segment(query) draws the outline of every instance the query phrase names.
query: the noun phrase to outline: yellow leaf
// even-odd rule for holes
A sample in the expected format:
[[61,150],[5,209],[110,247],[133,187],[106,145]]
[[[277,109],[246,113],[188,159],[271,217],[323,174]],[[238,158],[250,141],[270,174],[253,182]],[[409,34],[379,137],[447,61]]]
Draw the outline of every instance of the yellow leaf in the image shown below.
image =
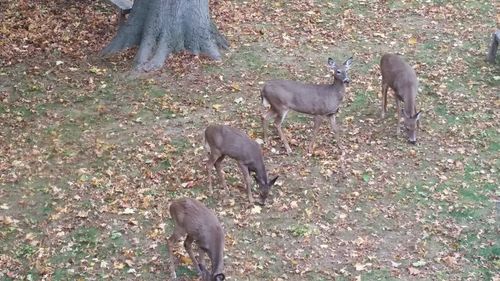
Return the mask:
[[240,91],[241,89],[239,84],[238,83],[234,83],[231,85],[232,89],[234,89],[236,91]]
[[415,45],[417,43],[417,39],[414,37],[412,37],[408,39],[408,44],[413,45]]
[[120,270],[124,268],[125,266],[125,264],[120,262],[115,262],[113,266],[115,268],[113,269],[118,269]]
[[182,264],[187,265],[188,265],[193,263],[191,259],[189,257],[185,256],[181,256],[180,261]]
[[220,104],[215,104],[211,106],[213,107],[213,109],[217,110],[215,111],[220,111],[220,108],[223,106]]

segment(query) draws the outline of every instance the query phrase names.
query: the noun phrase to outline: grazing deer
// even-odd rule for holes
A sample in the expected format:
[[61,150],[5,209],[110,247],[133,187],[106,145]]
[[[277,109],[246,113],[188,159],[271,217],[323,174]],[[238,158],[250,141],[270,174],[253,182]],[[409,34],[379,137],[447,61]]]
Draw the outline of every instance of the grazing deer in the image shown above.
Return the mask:
[[209,179],[209,188],[211,193],[213,193],[211,175],[211,167],[215,166],[219,180],[222,184],[227,193],[229,191],[222,172],[221,161],[227,156],[238,161],[239,167],[244,177],[248,198],[251,204],[253,201],[251,190],[251,185],[250,172],[255,172],[254,177],[260,188],[260,203],[263,205],[269,193],[270,189],[277,179],[278,175],[269,181],[268,178],[261,151],[259,144],[251,139],[243,131],[224,125],[209,125],[205,131],[205,148],[209,154],[209,159],[206,167]]
[[287,114],[290,109],[302,113],[308,114],[314,116],[314,123],[312,136],[308,148],[309,153],[312,153],[316,135],[322,121],[325,116],[330,119],[332,132],[336,134],[338,131],[336,123],[336,114],[343,99],[345,92],[345,87],[350,81],[348,77],[348,70],[352,64],[353,58],[346,60],[342,66],[337,66],[333,59],[329,58],[328,63],[329,68],[334,71],[334,79],[333,84],[325,84],[321,85],[313,84],[307,84],[295,81],[287,80],[278,80],[268,81],[264,86],[261,92],[262,103],[266,107],[270,106],[269,110],[262,115],[262,121],[264,140],[267,141],[267,133],[268,119],[274,117],[274,124],[288,154],[292,151],[284,134],[283,134],[281,126]]
[[[219,221],[213,211],[197,200],[188,198],[182,198],[171,203],[170,208],[170,214],[175,223],[175,228],[173,233],[167,241],[170,255],[171,275],[173,279],[176,279],[175,266],[175,259],[173,253],[173,245],[187,234],[184,244],[186,250],[201,276],[203,281],[222,281],[226,278],[223,273],[224,263],[223,259],[224,251],[224,233]],[[204,261],[205,253],[210,257],[212,270],[208,272],[204,265]],[[199,256],[197,260],[194,255],[191,247],[193,241],[198,245],[198,249]]]
[[[401,113],[403,113],[404,121],[404,126],[407,132],[407,136],[411,144],[416,144],[416,131],[421,112],[416,112],[416,99],[418,86],[418,82],[416,74],[412,67],[403,59],[399,55],[391,54],[384,54],[381,59],[380,65],[382,76],[382,108],[381,117],[384,118],[387,110],[387,94],[389,86],[393,90],[396,103],[396,109],[398,117],[397,133],[400,134],[400,128],[399,123],[401,119]],[[404,107],[400,110],[400,101],[404,103]]]

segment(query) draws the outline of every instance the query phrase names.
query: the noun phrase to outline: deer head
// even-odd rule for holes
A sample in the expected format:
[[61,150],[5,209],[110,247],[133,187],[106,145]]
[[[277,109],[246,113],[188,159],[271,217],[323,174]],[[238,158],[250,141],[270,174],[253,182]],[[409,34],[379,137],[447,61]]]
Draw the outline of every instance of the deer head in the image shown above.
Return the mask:
[[404,127],[407,133],[407,136],[411,144],[416,144],[416,133],[418,122],[419,119],[422,111],[420,111],[414,115],[413,116],[409,115],[408,115],[404,109],[402,109],[402,114],[404,118]]
[[260,192],[261,193],[259,195],[261,203],[259,204],[264,205],[267,198],[269,194],[271,188],[274,184],[278,178],[280,176],[276,176],[266,183],[264,179],[258,177],[257,175],[254,175],[254,177],[259,186]]
[[335,79],[341,81],[343,82],[341,83],[349,84],[350,80],[348,76],[348,70],[352,64],[353,60],[353,57],[347,59],[341,66],[337,66],[337,65],[333,59],[331,58],[328,59],[328,67],[333,71]]

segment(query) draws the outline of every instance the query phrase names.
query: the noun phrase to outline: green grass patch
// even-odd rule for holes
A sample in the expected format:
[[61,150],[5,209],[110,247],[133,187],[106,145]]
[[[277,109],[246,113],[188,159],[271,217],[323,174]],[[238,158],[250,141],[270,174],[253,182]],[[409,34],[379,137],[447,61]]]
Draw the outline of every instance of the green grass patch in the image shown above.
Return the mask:
[[366,110],[369,106],[370,99],[369,97],[374,95],[373,93],[369,93],[364,91],[360,91],[358,90],[352,95],[354,96],[354,100],[353,101],[350,105],[348,109],[351,112],[358,112]]
[[176,149],[176,153],[178,154],[182,154],[184,152],[190,147],[191,147],[191,144],[188,138],[180,137],[178,138],[176,138],[172,139],[171,143],[174,148]]
[[374,280],[381,281],[394,281],[399,280],[399,279],[392,277],[391,273],[389,270],[385,269],[381,269],[377,270],[372,270],[368,272],[361,275],[361,280],[364,281],[376,281]]
[[246,69],[252,71],[260,71],[267,63],[265,59],[264,52],[259,46],[255,45],[251,47],[244,47],[246,46],[240,48],[232,55],[227,64],[237,67],[233,70],[233,75],[235,70]]
[[286,120],[291,123],[296,123],[307,124],[311,122],[312,121],[311,116],[303,114],[292,112],[288,114]]

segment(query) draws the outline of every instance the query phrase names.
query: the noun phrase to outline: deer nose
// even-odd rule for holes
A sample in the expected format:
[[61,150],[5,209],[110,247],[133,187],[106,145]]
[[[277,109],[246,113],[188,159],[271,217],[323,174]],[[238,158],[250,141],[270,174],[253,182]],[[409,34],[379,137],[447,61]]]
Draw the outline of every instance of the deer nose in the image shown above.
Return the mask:
[[345,78],[343,81],[343,83],[350,83],[350,79],[349,78]]
[[412,145],[416,145],[416,140],[411,140],[409,141]]

